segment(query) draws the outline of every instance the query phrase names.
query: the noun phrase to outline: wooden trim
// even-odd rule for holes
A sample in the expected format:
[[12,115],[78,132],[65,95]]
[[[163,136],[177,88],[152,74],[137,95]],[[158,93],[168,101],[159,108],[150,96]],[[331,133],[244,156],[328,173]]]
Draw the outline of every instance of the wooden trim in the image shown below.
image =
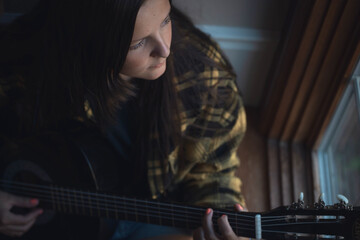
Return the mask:
[[301,144],[284,142],[273,139],[268,139],[268,157],[269,191],[270,207],[273,208],[283,205],[288,205],[298,200],[301,191],[304,193],[306,201],[311,203],[314,199],[313,186],[313,174],[312,159],[308,152],[307,147]]
[[[300,1],[297,11],[302,11],[311,8],[310,14],[306,17],[302,14],[295,14],[294,20],[300,27],[293,25],[282,51],[282,56],[270,78],[273,85],[264,100],[261,112],[262,119],[268,119],[259,126],[265,136],[283,141],[300,142],[306,143],[312,149],[323,130],[323,124],[336,95],[344,90],[345,82],[343,76],[349,72],[348,66],[355,60],[354,53],[357,47],[359,31],[360,2],[356,0],[347,0],[332,1],[316,0],[312,4]],[[293,38],[298,36],[300,40]]]
[[272,126],[276,123],[274,115],[278,110],[278,106],[285,88],[288,75],[294,62],[294,56],[298,50],[302,35],[308,21],[308,16],[311,12],[314,4],[314,0],[300,0],[296,1],[292,1],[294,10],[289,12],[289,16],[287,22],[291,23],[285,26],[283,32],[283,39],[280,41],[277,53],[274,59],[272,69],[269,73],[268,84],[266,87],[268,90],[262,99],[261,119],[267,119],[263,121],[259,127],[262,133],[270,138],[278,138],[277,134],[270,135],[269,133]]
[[[312,89],[307,105],[303,114],[295,135],[293,141],[307,141],[308,146],[312,147],[314,139],[318,134],[318,130],[324,120],[324,117],[328,111],[334,96],[339,90],[343,92],[344,86],[343,79],[343,75],[345,71],[344,66],[349,66],[349,61],[344,55],[347,51],[349,44],[353,37],[354,30],[359,23],[360,11],[360,1],[356,0],[349,0],[347,3],[332,39],[330,46],[326,54]],[[335,4],[336,0],[331,3]]]
[[322,26],[323,20],[326,14],[329,3],[329,1],[316,1],[313,8],[302,39],[295,57],[294,63],[290,67],[291,71],[287,77],[284,91],[275,116],[274,124],[270,131],[270,137],[276,136],[283,141],[289,141],[294,132],[293,128],[296,124],[296,116],[299,115],[302,109],[301,104],[295,107],[294,106],[294,102],[302,103],[305,99],[299,97],[299,86],[303,83],[302,78],[306,69],[318,35]]
[[347,85],[351,79],[353,73],[360,58],[360,24],[358,24],[355,32],[354,33],[354,39],[349,42],[349,46],[347,50],[347,53],[344,58],[346,59],[343,64],[343,68],[346,68],[346,70],[341,72],[339,78],[340,83],[334,94],[332,96],[328,95],[328,100],[329,102],[327,110],[324,114],[324,116],[318,124],[318,131],[314,132],[314,133],[309,140],[308,146],[312,146],[312,149],[317,149],[320,144],[322,137],[326,130],[339,103],[345,90]]
[[[318,168],[313,150],[319,143],[328,125],[360,57],[360,1],[356,0],[316,0],[311,3],[306,1],[298,1],[293,20],[279,55],[269,78],[272,85],[264,100],[260,114],[260,119],[267,119],[260,123],[259,128],[268,139],[268,163],[270,198],[270,206],[274,207],[290,203],[298,198],[299,192],[304,192],[307,202],[317,200],[320,189],[317,173]],[[308,15],[305,9],[309,10]]]
[[[316,4],[312,15],[309,22],[308,28],[305,35],[294,66],[295,69],[289,77],[288,81],[289,85],[296,85],[298,87],[289,92],[284,100],[291,98],[293,99],[292,104],[288,106],[289,116],[284,123],[284,131],[281,137],[282,141],[292,140],[295,133],[298,133],[298,126],[304,112],[308,106],[308,98],[312,90],[316,76],[321,65],[330,43],[339,17],[340,16],[345,5],[343,1],[333,1],[330,5],[326,6],[323,4]],[[295,141],[300,141],[303,139],[295,139]],[[317,2],[318,3],[324,3],[323,1]]]
[[268,140],[268,170],[269,186],[269,190],[270,208],[272,209],[282,205],[283,200],[282,202],[281,183],[281,175],[279,159],[279,153],[278,144],[276,140],[272,139]]
[[320,183],[319,170],[318,157],[316,153],[314,152],[313,151],[311,157],[311,161],[312,175],[311,173],[312,178],[313,196],[314,194],[313,201],[317,201],[321,193],[321,188]]
[[299,144],[292,144],[291,149],[291,162],[292,167],[291,169],[292,173],[293,191],[293,200],[299,199],[299,195],[301,191],[302,192],[303,192],[307,199],[309,197],[310,193],[309,189],[304,178],[307,174],[309,167],[308,169],[307,165],[305,160],[304,162],[306,149],[301,145]]
[[289,205],[291,204],[293,200],[292,195],[293,197],[293,178],[291,168],[292,170],[291,161],[291,155],[289,147],[289,144],[286,142],[279,142],[280,160],[280,168],[281,174],[280,172],[281,180],[281,185],[282,201],[282,205]]

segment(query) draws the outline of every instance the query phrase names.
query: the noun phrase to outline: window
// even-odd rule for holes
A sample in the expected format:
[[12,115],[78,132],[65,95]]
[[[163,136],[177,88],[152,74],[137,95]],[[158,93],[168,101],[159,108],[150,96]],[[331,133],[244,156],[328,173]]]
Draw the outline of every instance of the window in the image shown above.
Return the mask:
[[[337,202],[336,194],[341,194],[345,196],[349,199],[349,203],[353,205],[360,205],[360,117],[360,76],[354,76],[350,82],[338,106],[327,130],[317,151],[321,192],[325,193],[325,199],[326,204],[333,204]],[[360,68],[359,63],[357,69]]]

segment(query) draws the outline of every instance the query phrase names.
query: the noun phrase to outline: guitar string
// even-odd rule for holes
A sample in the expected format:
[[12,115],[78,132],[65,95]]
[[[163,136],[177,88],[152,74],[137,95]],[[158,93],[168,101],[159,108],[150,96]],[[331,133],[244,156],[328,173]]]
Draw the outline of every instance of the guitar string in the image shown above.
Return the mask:
[[[155,205],[165,205],[163,204],[165,203],[156,202],[152,203],[152,202],[135,199],[130,199],[131,203],[131,204],[135,204],[132,202],[136,201],[137,202],[141,202],[149,206],[149,203]],[[215,211],[221,215],[222,214],[228,214],[228,216],[231,220],[232,215],[231,217],[232,214],[236,216],[237,219],[234,220],[243,220],[242,215],[240,218],[239,214],[234,214],[230,212],[224,213],[226,212],[219,211]],[[270,216],[269,219],[271,219],[273,221],[287,219],[289,218],[283,216],[279,217],[274,216]],[[179,206],[169,204],[165,204],[166,205],[174,208],[179,208]],[[57,191],[63,191],[61,192],[68,191],[65,189],[57,188]],[[99,199],[97,197],[96,201],[105,201],[103,198]],[[86,192],[82,192],[82,197],[88,193]],[[119,199],[124,200],[130,200],[128,199],[119,197]],[[205,208],[202,210],[200,210],[202,215],[205,210]],[[193,210],[198,210],[200,209],[194,208],[190,208]],[[158,206],[154,207],[157,209],[160,207]],[[108,201],[112,199],[107,199],[107,202],[110,202]],[[103,196],[110,197],[106,195],[105,195]],[[246,215],[245,217],[250,217]],[[183,208],[181,205],[180,208]],[[29,189],[25,189],[23,190],[27,190]],[[67,195],[69,194],[67,193],[66,193]],[[28,185],[30,184],[25,184]],[[251,222],[253,221],[248,221]]]
[[[284,218],[283,216],[281,219],[273,219],[270,221],[277,221],[278,223],[278,220],[285,219],[289,220],[289,217]],[[237,220],[241,221],[243,220],[238,218],[240,217],[238,214],[237,219],[235,219],[235,221]],[[147,204],[150,202],[145,202],[147,205],[148,210],[150,206],[150,208],[152,207]],[[64,192],[64,189],[58,189],[58,191],[60,191]],[[152,208],[159,209],[159,207],[157,206],[158,207],[154,207]],[[172,205],[170,206],[175,207],[176,207],[178,206]],[[264,220],[263,222],[270,222],[265,220]],[[100,199],[97,199],[97,203],[98,201]],[[159,203],[155,204],[158,205]],[[218,213],[221,214],[221,213],[222,212]],[[231,218],[232,217],[228,218],[231,219]],[[24,189],[27,190],[29,189]],[[100,200],[102,200],[101,198]],[[137,201],[136,199],[135,201]],[[134,204],[133,202],[132,204]],[[152,203],[154,204],[156,203]]]
[[[314,239],[338,239],[335,237],[339,237],[343,235],[326,234],[307,233],[304,234],[309,234],[310,236],[314,236],[317,238],[311,238]],[[265,230],[261,232],[273,233],[290,234],[296,235],[296,239],[301,239],[299,235],[298,237],[299,232],[295,232],[291,231],[287,232],[274,230]],[[319,238],[319,235],[324,235],[327,237],[323,238]],[[308,239],[310,238],[305,238]],[[289,239],[288,237],[287,239]]]
[[[236,229],[240,230],[244,230],[249,231],[254,230],[252,229],[242,228],[238,226],[236,226]],[[173,218],[166,217],[162,217],[163,219],[167,219],[174,220]],[[151,216],[159,218],[158,217],[158,215],[150,215],[151,218]],[[287,233],[289,232],[284,232],[278,231],[276,232],[283,233]],[[264,225],[266,226],[263,225],[264,227],[269,226],[273,226],[271,225]],[[281,226],[287,225],[291,225],[289,224],[284,224]],[[268,231],[264,229],[263,233],[264,232],[266,232]],[[199,222],[197,221],[195,223],[196,224]],[[105,209],[105,211],[107,210],[109,209]],[[147,215],[142,215],[145,216]],[[191,222],[194,223],[193,221]],[[295,224],[297,223],[292,223]],[[297,224],[299,224],[298,222]],[[304,224],[303,222],[302,224]],[[279,224],[278,226],[280,226]]]
[[[271,220],[272,221],[276,221],[278,224],[279,221],[275,219]],[[282,219],[292,220],[290,219],[289,218],[289,217],[285,218]],[[242,219],[235,219],[235,222],[237,220],[242,221]],[[148,209],[149,207],[148,202],[146,202],[147,206]],[[65,189],[59,189],[59,191],[63,191]],[[270,221],[263,220],[263,222],[268,222]],[[156,208],[155,206],[155,209],[159,209],[158,205]],[[175,207],[177,206],[173,206],[171,207]],[[231,216],[230,219],[231,221]],[[25,190],[27,190],[26,188]]]
[[[234,228],[235,231],[240,232],[238,231],[250,232],[254,231],[255,226],[253,225],[249,228],[243,226],[243,224],[236,224],[232,225],[234,224],[230,225]],[[262,229],[262,233],[273,233],[290,234],[288,233],[298,234],[299,232],[276,231],[275,230]],[[146,213],[144,214],[140,212],[138,213],[139,217],[146,217],[144,218],[150,217],[159,218],[159,215],[155,214],[150,214]],[[193,224],[194,227],[197,227],[201,225],[199,220],[196,221],[192,220],[186,219],[189,224]],[[172,217],[166,216],[162,216],[161,219],[164,220],[168,220],[173,222],[180,221],[182,220],[177,220]],[[121,214],[132,214],[135,212],[125,211],[127,210],[120,212],[116,211],[119,209],[117,209],[111,213],[116,214],[116,212],[117,212]],[[109,209],[99,208],[104,211],[109,211]],[[51,202],[51,203],[54,201],[48,200],[44,200],[42,201]],[[215,221],[213,225],[218,225]],[[261,225],[264,227],[269,227],[266,225]],[[98,209],[94,207],[93,207],[92,209]],[[65,210],[64,210],[64,212],[70,212]],[[60,204],[64,206],[64,203]],[[79,206],[83,206],[85,205],[81,205]],[[90,208],[92,207],[87,207]]]
[[[175,217],[167,212],[148,211],[142,212],[144,211],[138,211],[137,216],[146,218],[151,217],[159,219],[159,221],[168,220],[175,223],[180,221],[184,221],[183,225],[187,225],[185,223],[191,224],[196,227],[201,225],[201,220],[202,216],[199,215],[198,219],[189,219],[187,216],[185,219],[183,215],[176,215],[179,217],[176,219],[173,218]],[[99,210],[110,213],[115,215],[118,214],[126,214],[133,215],[134,212],[125,208],[125,210],[119,208],[113,209],[96,206],[93,206],[97,204],[88,205],[84,204],[76,204],[75,202],[76,207],[77,207],[95,210]],[[61,203],[54,203],[56,204],[60,205],[59,209],[54,209],[63,212],[80,212],[80,209],[73,209],[67,204],[75,204],[72,202],[64,199]],[[238,222],[232,224],[235,229],[239,230],[250,231],[254,230],[254,225],[244,224],[238,221]],[[55,202],[50,198],[45,198],[37,196],[43,202],[53,203]],[[136,218],[136,216],[133,216],[132,219]],[[247,229],[246,226],[252,227]],[[161,218],[158,214],[162,214]],[[214,224],[217,225],[217,223]]]
[[[183,208],[189,210],[201,211],[202,215],[205,212],[206,208],[202,207],[194,208],[196,207],[190,207],[173,204],[161,202],[153,201],[154,202],[138,199],[133,199],[125,197],[114,196],[110,196],[105,194],[98,193],[94,193],[82,191],[78,191],[65,189],[57,187],[49,187],[41,185],[37,185],[24,183],[17,183],[17,185],[26,187],[30,186],[41,191],[41,189],[40,188],[48,190],[59,191],[65,191],[68,193],[74,193],[82,195],[80,196],[89,195],[89,197],[86,197],[91,199],[90,195],[94,195],[96,197],[103,197],[107,198],[108,202],[112,200],[115,200],[128,201],[131,203],[135,201],[138,203],[149,204],[160,205],[166,207],[175,207],[179,209]],[[239,217],[238,214],[236,214],[229,212],[221,211],[217,211],[219,214],[236,215]],[[242,214],[242,217],[247,218],[254,218],[254,216],[245,215],[243,216]],[[98,200],[102,200],[105,198],[94,198],[92,199]],[[0,182],[5,182],[1,180],[0,180]],[[23,188],[25,190],[29,188]]]
[[[277,226],[294,225],[305,224],[309,224],[309,223],[313,224],[315,222],[298,222],[300,223],[295,223],[277,224],[271,224],[263,225],[263,227]],[[265,228],[263,232],[273,232],[284,233],[288,233],[290,232],[275,231],[265,230]],[[240,230],[248,230],[250,231],[254,229],[250,229],[242,228],[236,225],[236,228]],[[163,219],[167,219],[166,218],[174,221],[174,218],[162,217]],[[150,215],[150,217],[155,217],[159,218],[158,217],[157,215]],[[60,191],[66,191],[66,189],[61,189],[59,188]],[[198,222],[199,221],[194,222],[197,224]],[[318,224],[321,224],[321,222],[318,222]],[[105,211],[107,210],[109,209],[105,209]],[[0,182],[2,182],[1,179]],[[75,204],[77,205],[76,202]],[[264,222],[267,220],[263,221]],[[50,200],[49,202],[51,202]],[[103,208],[102,210],[104,210]],[[322,223],[324,223],[323,221]]]
[[[157,206],[152,208],[155,209],[159,210],[160,208]],[[279,221],[276,219],[274,219],[270,221],[275,221],[278,223]],[[147,204],[147,206],[146,206],[148,209],[152,207]],[[281,219],[283,219],[292,220],[288,218],[290,217],[288,217],[284,218]],[[235,221],[238,220],[238,221],[242,221],[242,219],[235,219]],[[59,189],[59,191],[64,191],[64,189]],[[263,220],[263,222],[269,222],[269,221]],[[231,217],[228,219],[231,220]],[[171,207],[175,207],[177,206],[173,206]],[[27,190],[29,189],[24,189]],[[176,212],[175,210],[174,213]]]
[[[57,199],[52,201],[49,193],[44,191],[40,192],[46,194],[44,195],[40,194],[30,191],[34,197],[40,197],[41,199],[51,199],[47,202],[66,201],[67,201],[71,204],[74,204],[81,207],[87,207],[91,205],[80,204],[76,203],[80,200],[75,201],[77,200],[73,199],[75,198],[68,195],[64,192],[53,193],[56,195]],[[116,202],[112,202],[115,203],[111,205],[107,205],[102,202],[105,202],[101,199],[100,201],[94,201],[93,200],[92,205],[100,205],[105,208],[102,208],[105,210],[110,207],[114,207],[118,209],[122,207],[122,206],[127,207],[131,207],[131,205],[136,205],[133,203],[134,202],[125,204],[119,201],[117,205]],[[153,209],[157,210],[156,211],[156,212],[168,214],[169,213],[169,209],[168,208],[167,209],[147,204],[143,207],[145,207],[147,212],[151,211]],[[27,191],[30,189],[26,188],[12,188],[12,189],[16,190],[11,193],[24,194],[26,193],[23,191]],[[252,223],[253,221],[238,219],[238,222],[250,222]],[[91,204],[88,199],[81,197],[81,201],[86,201],[90,204]],[[179,213],[183,213],[183,211],[176,211],[175,208],[173,212],[174,214]],[[195,215],[195,217],[202,218],[202,214],[197,214],[199,215]],[[194,217],[191,213],[187,215],[190,216]],[[160,210],[164,210],[166,212],[159,212]],[[183,216],[181,215],[176,215],[179,216]],[[18,190],[20,191],[15,191]],[[70,201],[67,200],[69,199]],[[157,204],[152,204],[155,205]]]
[[[180,208],[178,209],[184,208],[188,210],[192,210],[206,212],[204,211],[208,208],[202,207],[191,207],[187,206],[177,205],[174,203],[170,203],[154,201],[150,201],[138,199],[135,199],[113,195],[108,195],[100,193],[95,193],[84,191],[80,191],[72,189],[66,189],[58,187],[52,186],[51,187],[42,185],[38,185],[20,182],[15,182],[3,180],[0,179],[0,184],[1,182],[5,183],[16,184],[25,186],[29,186],[40,189],[40,188],[49,190],[64,191],[71,192],[77,194],[84,195],[82,194],[92,195],[96,197],[100,197],[111,198],[115,200],[120,200],[124,201],[124,200],[132,202],[136,201],[137,203],[152,204],[161,205],[165,207],[175,207]],[[230,212],[230,211],[225,212],[225,211],[218,210],[216,211],[220,214],[225,214],[229,216],[233,215],[239,218],[239,214]],[[279,220],[287,218],[283,216],[264,216],[261,218],[264,218],[272,220],[278,219]],[[241,215],[241,217],[254,219],[255,217],[256,216],[248,215]],[[247,212],[243,212],[241,213],[245,213]]]
[[[244,224],[239,224],[234,223],[236,224],[231,224],[235,231],[239,232],[240,231],[246,231],[246,232],[250,231],[254,231],[255,226],[251,224],[251,228],[247,228]],[[129,211],[118,211],[118,209],[112,210],[113,209],[101,208],[100,209],[100,210],[107,211],[112,211],[112,214],[116,214],[116,212],[120,214],[132,214],[135,212]],[[155,214],[143,213],[139,212],[137,217],[146,217],[144,218],[150,217],[159,218],[159,214]],[[201,226],[200,225],[201,220],[197,219],[196,221],[192,220],[186,219],[188,224],[192,224],[195,227]],[[262,229],[262,233],[273,232],[287,234],[293,232],[279,231],[275,231],[266,229]],[[180,220],[177,220],[172,217],[166,216],[162,216],[161,219],[164,220],[168,220],[174,222],[181,221],[181,217]],[[92,207],[89,207],[85,205],[80,205],[80,207],[84,207],[91,208],[96,210],[100,208]],[[64,208],[63,212],[70,212],[69,207],[68,208],[67,206],[68,210],[65,210],[66,207],[62,206],[60,207]],[[53,201],[44,199],[43,201],[52,203]],[[64,201],[61,205],[67,204],[66,200],[64,204]],[[264,227],[269,227],[266,225],[261,225]],[[217,225],[216,221],[213,225]],[[182,217],[184,216],[179,216]]]
[[[73,207],[83,207],[95,209],[100,209],[100,210],[117,212],[124,213],[134,213],[132,212],[127,212],[126,206],[124,206],[126,210],[122,210],[118,205],[118,207],[114,209],[107,207],[103,207],[97,206],[99,207],[93,207],[93,205],[98,205],[98,203],[93,203],[92,206],[89,202],[89,205],[83,204],[78,204],[77,201],[71,201],[71,199],[66,199],[67,196],[63,196],[64,199],[60,199],[58,200],[63,202],[58,204],[63,205],[62,207],[65,208],[64,205],[69,204],[73,204]],[[281,224],[262,224],[263,227],[284,226],[294,225],[315,224],[313,223],[315,222],[312,221],[308,222],[293,222]],[[40,198],[47,202],[51,202],[53,203],[55,201],[51,201],[51,198],[45,198],[49,195],[45,195],[45,197],[42,195],[37,194]],[[152,211],[148,209],[147,209],[146,213],[159,213],[164,215],[162,216],[164,216],[170,212],[166,212]],[[245,224],[240,221],[237,222],[244,226],[248,226],[252,227],[254,225]],[[176,217],[183,217],[183,215],[174,214],[170,214],[171,216]],[[200,220],[202,216],[197,216],[199,217],[194,220],[198,220],[196,221],[197,223],[200,217]],[[316,222],[319,224],[326,224],[326,222]],[[141,211],[139,211],[139,214],[142,215]],[[67,208],[71,208],[70,206],[66,206]],[[166,219],[174,219],[172,218],[166,217],[168,218]],[[154,216],[160,217],[157,215],[151,215]],[[153,208],[153,209],[158,210],[157,208]]]

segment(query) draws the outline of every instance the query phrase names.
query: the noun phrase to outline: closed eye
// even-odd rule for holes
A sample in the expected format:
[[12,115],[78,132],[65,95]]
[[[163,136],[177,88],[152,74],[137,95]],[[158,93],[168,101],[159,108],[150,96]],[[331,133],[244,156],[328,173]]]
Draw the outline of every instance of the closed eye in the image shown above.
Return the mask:
[[[141,40],[136,44],[134,45],[129,47],[129,50],[135,50],[141,47],[145,44],[145,39],[147,38],[145,38]],[[170,23],[171,22],[170,11],[168,15],[161,24],[161,27],[163,27]]]
[[165,19],[161,25],[162,27],[166,25],[171,22],[171,20],[170,13]]
[[135,45],[131,46],[130,46],[129,50],[135,50],[143,46],[145,42],[145,39],[142,39],[140,42]]

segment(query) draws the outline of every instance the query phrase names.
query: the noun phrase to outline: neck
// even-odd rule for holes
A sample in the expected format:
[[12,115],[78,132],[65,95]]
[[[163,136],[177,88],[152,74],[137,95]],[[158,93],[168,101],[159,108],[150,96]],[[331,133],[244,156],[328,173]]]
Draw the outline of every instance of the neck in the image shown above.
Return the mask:
[[[13,181],[11,188],[5,190],[11,193],[29,197],[34,197],[39,199],[41,207],[63,213],[90,216],[102,217],[140,222],[159,225],[190,229],[197,229],[201,224],[206,208],[204,207],[184,205],[177,203],[172,203],[162,202],[155,200],[144,200],[112,195],[101,193],[75,190],[52,186],[36,185],[25,183],[14,183]],[[237,234],[246,236],[248,232],[254,233],[255,222],[253,213],[244,213],[240,215],[233,212],[221,209],[214,209],[214,219],[218,218],[223,215],[227,215],[230,223],[234,228]],[[214,222],[216,229],[218,224]],[[244,224],[248,227],[242,228]]]

